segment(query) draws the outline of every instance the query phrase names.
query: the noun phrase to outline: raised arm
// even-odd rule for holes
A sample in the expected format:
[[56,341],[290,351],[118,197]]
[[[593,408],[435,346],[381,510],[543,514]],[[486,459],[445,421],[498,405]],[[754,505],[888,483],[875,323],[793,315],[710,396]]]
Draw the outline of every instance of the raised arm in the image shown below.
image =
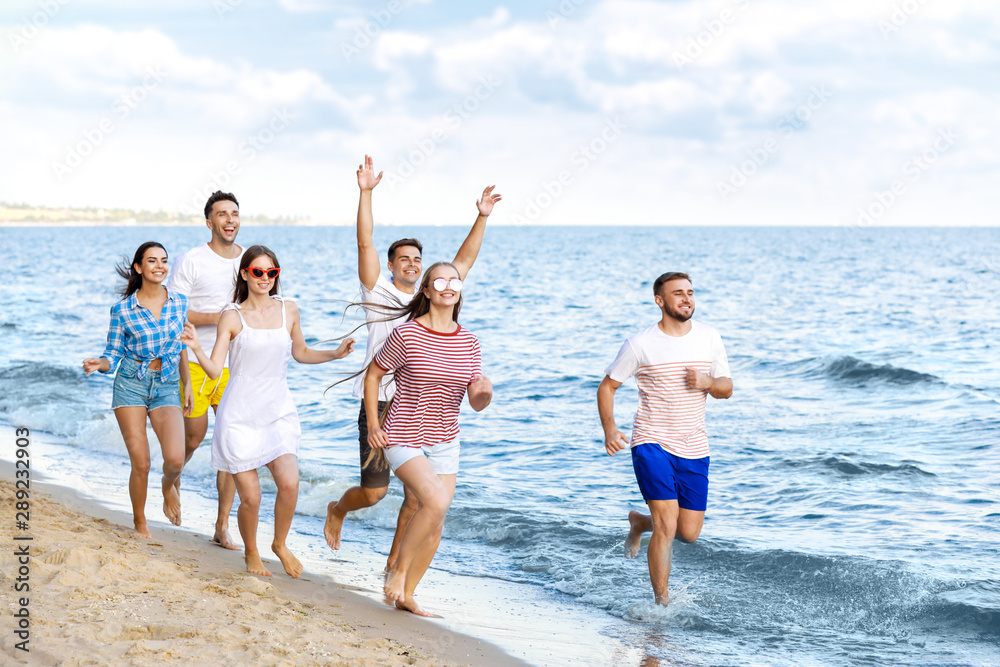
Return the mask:
[[344,340],[336,350],[317,350],[307,347],[300,324],[300,315],[299,310],[294,302],[285,302],[284,307],[288,309],[288,316],[292,324],[290,335],[292,342],[292,356],[298,363],[313,364],[318,364],[345,357],[354,350],[355,341],[352,337]]
[[190,322],[186,323],[180,339],[196,356],[201,367],[211,379],[218,379],[222,374],[231,339],[241,330],[242,326],[239,316],[235,311],[224,311],[218,325],[215,344],[210,357],[201,347],[196,331]]
[[613,455],[629,446],[628,438],[618,429],[614,417],[614,401],[615,393],[622,383],[605,376],[598,388],[597,396],[598,410],[601,423],[605,436],[605,444],[607,455]]
[[453,262],[462,279],[466,277],[478,255],[483,241],[487,219],[492,212],[494,204],[502,200],[501,194],[493,194],[494,184],[484,189],[482,196],[477,203],[478,215],[470,232],[455,256]]
[[374,172],[372,158],[366,154],[364,164],[358,166],[357,176],[360,194],[357,218],[358,271],[360,282],[369,290],[374,288],[380,272],[379,257],[373,238],[372,191],[382,178],[382,171],[376,176]]

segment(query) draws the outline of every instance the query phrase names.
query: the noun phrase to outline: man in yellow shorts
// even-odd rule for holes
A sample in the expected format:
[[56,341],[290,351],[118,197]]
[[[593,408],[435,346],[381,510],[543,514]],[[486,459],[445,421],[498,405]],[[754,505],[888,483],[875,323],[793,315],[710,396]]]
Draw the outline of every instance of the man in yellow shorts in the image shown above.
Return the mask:
[[[205,207],[206,224],[213,236],[208,243],[191,249],[182,255],[171,270],[167,287],[187,296],[189,300],[188,321],[195,326],[202,346],[207,350],[211,350],[215,342],[217,326],[222,310],[233,301],[235,279],[244,250],[234,242],[240,226],[238,202],[232,194],[217,191],[208,200]],[[208,407],[216,409],[228,382],[228,362],[219,380],[211,380],[197,362],[189,362],[190,374],[194,396],[193,412],[185,416],[186,463],[205,439],[208,427]],[[220,471],[216,474],[219,500],[218,513],[213,541],[226,548],[233,549],[241,548],[230,538],[228,527],[235,496],[235,483],[231,474]]]

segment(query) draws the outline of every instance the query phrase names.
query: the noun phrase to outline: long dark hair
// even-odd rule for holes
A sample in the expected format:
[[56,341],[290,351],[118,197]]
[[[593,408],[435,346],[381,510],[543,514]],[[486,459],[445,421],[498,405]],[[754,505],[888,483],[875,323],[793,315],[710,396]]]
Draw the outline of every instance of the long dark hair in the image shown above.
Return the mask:
[[142,285],[142,277],[135,269],[135,265],[141,265],[146,251],[152,247],[158,247],[166,251],[165,247],[161,243],[154,241],[147,241],[138,247],[130,264],[126,256],[122,256],[121,263],[117,264],[115,268],[118,275],[126,280],[126,285],[118,291],[122,300],[129,297],[139,289]]
[[[233,302],[239,304],[245,301],[249,295],[249,290],[247,282],[242,275],[242,271],[247,269],[254,260],[260,256],[265,255],[269,257],[274,268],[280,268],[277,258],[274,252],[267,247],[262,245],[253,245],[246,250],[242,258],[239,269],[236,275]],[[275,278],[274,283],[269,293],[272,296],[278,293],[280,276]]]

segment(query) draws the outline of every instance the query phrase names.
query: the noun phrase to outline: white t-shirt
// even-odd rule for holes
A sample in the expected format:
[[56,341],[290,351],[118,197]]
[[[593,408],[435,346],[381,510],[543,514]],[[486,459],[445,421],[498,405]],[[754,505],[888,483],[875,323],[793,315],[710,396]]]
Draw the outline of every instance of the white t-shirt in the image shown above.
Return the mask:
[[730,377],[728,359],[720,336],[713,327],[691,320],[692,328],[686,335],[678,337],[667,335],[655,324],[626,340],[613,363],[605,371],[612,380],[623,382],[634,375],[639,392],[639,407],[635,415],[631,447],[656,442],[667,451],[681,458],[694,459],[710,456],[705,423],[707,391],[688,389],[685,369],[696,369],[713,377]]
[[[191,249],[177,259],[170,271],[167,288],[185,295],[189,300],[189,310],[204,313],[218,313],[233,301],[236,275],[245,249],[242,249],[238,257],[231,259],[222,258],[207,243]],[[217,325],[201,325],[196,327],[200,345],[210,355],[215,343],[217,330]]]
[[[365,308],[368,336],[366,354],[364,365],[366,369],[394,328],[407,320],[405,315],[386,321],[387,314],[376,308]],[[361,293],[363,302],[392,307],[398,307],[408,305],[416,293],[409,294],[400,290],[380,273],[374,287],[371,291],[361,284]],[[394,382],[384,380],[379,389],[379,401],[387,401],[391,399],[395,391]],[[364,372],[355,379],[353,395],[357,398],[363,398]]]

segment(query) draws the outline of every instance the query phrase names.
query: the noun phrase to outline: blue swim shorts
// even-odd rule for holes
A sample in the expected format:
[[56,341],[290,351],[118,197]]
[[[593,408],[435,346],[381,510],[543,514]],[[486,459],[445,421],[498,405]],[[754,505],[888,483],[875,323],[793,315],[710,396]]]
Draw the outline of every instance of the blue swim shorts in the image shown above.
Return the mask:
[[705,511],[707,507],[709,457],[697,459],[687,459],[676,456],[668,452],[656,443],[644,443],[631,448],[634,472],[644,500],[677,500],[680,508],[697,511]]
[[177,389],[178,380],[176,375],[168,380],[162,379],[160,371],[147,370],[144,378],[140,379],[136,376],[140,366],[138,361],[125,357],[120,364],[114,380],[112,409],[123,407],[146,407],[148,412],[161,407],[173,406],[181,407],[180,397]]

